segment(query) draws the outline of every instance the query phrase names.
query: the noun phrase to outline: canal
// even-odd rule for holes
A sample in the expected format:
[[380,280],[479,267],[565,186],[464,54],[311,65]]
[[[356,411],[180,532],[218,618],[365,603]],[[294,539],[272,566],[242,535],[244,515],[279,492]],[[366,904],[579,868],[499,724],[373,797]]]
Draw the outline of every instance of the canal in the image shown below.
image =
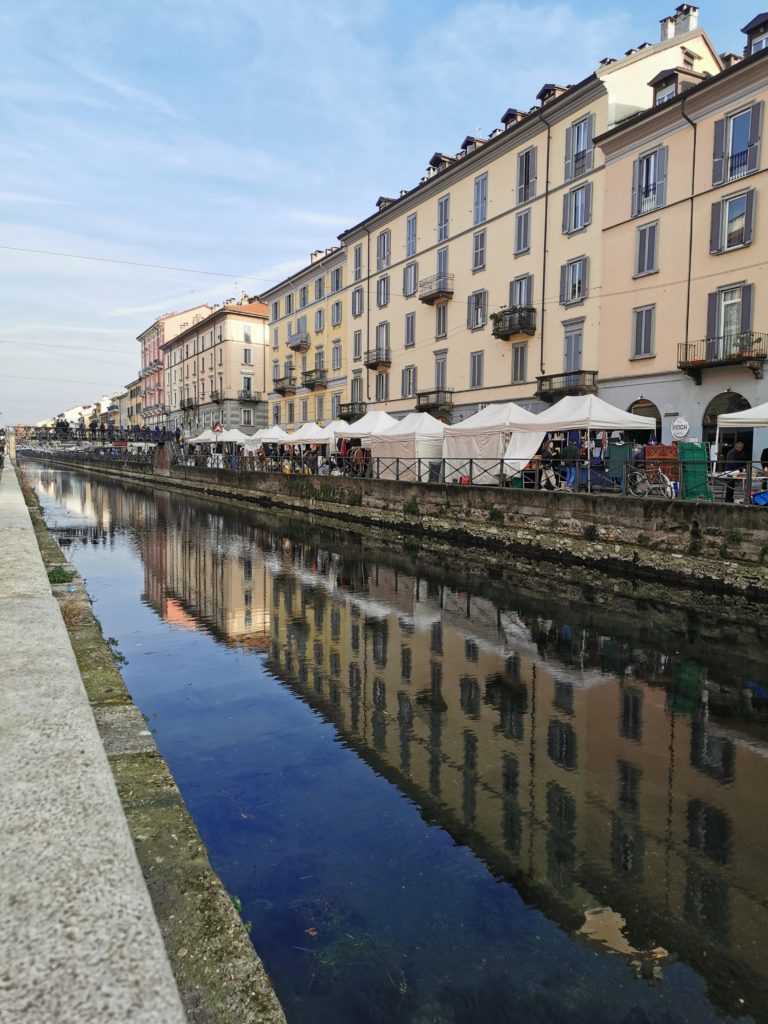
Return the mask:
[[237,897],[291,1024],[507,1024],[671,1024],[768,1020],[767,824],[760,807],[768,788],[768,676],[760,633],[709,612],[612,598],[563,578],[549,586],[468,578],[460,565],[425,568],[420,555],[297,521],[28,465],[51,530],[85,579],[105,635],[116,639],[128,688],[149,723],[227,889]]

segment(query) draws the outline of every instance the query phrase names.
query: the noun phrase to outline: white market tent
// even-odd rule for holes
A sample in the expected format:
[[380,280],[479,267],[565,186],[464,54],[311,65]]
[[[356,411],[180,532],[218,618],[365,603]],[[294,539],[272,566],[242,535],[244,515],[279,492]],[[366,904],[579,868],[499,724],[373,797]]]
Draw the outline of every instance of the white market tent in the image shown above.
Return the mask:
[[270,444],[272,443],[281,444],[291,443],[291,435],[286,432],[279,425],[275,425],[260,432],[259,443],[259,447],[263,444]]
[[190,439],[188,443],[192,444],[201,443],[213,443],[218,439],[216,434],[209,428],[196,437]]
[[381,433],[370,434],[370,444],[372,459],[378,459],[378,478],[385,479],[417,480],[426,481],[430,479],[430,462],[441,463],[445,425],[430,414],[413,412]]
[[344,429],[336,431],[336,437],[360,438],[363,447],[369,447],[371,435],[376,434],[382,434],[389,428],[400,422],[384,411],[376,410],[371,410],[359,420],[349,425]]
[[236,428],[232,428],[223,431],[217,435],[217,440],[221,442],[243,444],[248,440],[250,440],[250,436],[245,434]]
[[537,415],[532,423],[519,429],[533,431],[545,430],[545,432],[574,430],[597,431],[607,430],[611,431],[636,430],[651,431],[655,429],[655,421],[650,418],[629,413],[611,405],[595,395],[565,396],[549,409]]
[[346,432],[350,427],[349,423],[341,419],[337,419],[332,421],[322,429],[324,435],[327,443],[335,443],[336,439],[345,436],[349,436]]
[[[445,427],[443,457],[446,461],[446,480],[468,475],[473,483],[497,483],[501,461],[516,431],[537,421],[536,415],[513,402],[487,406],[463,422]],[[527,463],[543,441],[544,432],[540,434],[524,433],[519,444],[523,447],[518,457]]]
[[293,433],[289,435],[291,443],[300,443],[304,444],[319,443],[326,443],[326,438],[324,430],[316,422],[310,422],[304,424]]
[[718,430],[722,428],[748,429],[768,426],[768,401],[758,406],[734,413],[725,413],[718,416],[717,421]]

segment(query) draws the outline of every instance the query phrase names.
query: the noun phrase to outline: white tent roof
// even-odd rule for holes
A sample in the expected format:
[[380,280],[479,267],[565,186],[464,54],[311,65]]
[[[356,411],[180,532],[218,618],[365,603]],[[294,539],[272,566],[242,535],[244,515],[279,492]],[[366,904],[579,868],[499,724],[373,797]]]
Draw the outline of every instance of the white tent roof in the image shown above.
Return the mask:
[[717,419],[717,424],[718,428],[730,427],[741,428],[746,428],[768,426],[768,401],[758,406],[735,413],[727,413],[719,415]]
[[245,434],[236,428],[230,428],[217,435],[217,440],[223,442],[228,442],[243,443],[251,438],[250,436]]
[[444,428],[446,435],[456,436],[464,434],[494,433],[514,430],[537,421],[536,415],[513,402],[489,405],[464,421]]
[[533,431],[574,430],[655,430],[655,421],[647,417],[631,414],[611,405],[595,395],[564,397],[549,409],[537,415],[531,423],[518,429]]
[[395,421],[393,425],[382,431],[370,434],[372,442],[384,439],[403,437],[435,437],[442,438],[446,429],[443,423],[427,413],[412,412],[399,421]]
[[263,443],[273,443],[284,444],[291,441],[291,436],[278,425],[263,430],[259,439]]
[[382,410],[371,410],[360,419],[346,428],[336,432],[336,437],[359,438],[364,438],[374,433],[379,434],[399,421]]
[[217,437],[209,427],[196,437],[190,439],[189,443],[208,443],[216,441]]
[[325,431],[315,422],[310,422],[304,424],[290,436],[291,443],[325,443]]
[[332,421],[322,429],[327,442],[333,443],[337,437],[348,436],[345,432],[350,429],[350,424],[340,418]]

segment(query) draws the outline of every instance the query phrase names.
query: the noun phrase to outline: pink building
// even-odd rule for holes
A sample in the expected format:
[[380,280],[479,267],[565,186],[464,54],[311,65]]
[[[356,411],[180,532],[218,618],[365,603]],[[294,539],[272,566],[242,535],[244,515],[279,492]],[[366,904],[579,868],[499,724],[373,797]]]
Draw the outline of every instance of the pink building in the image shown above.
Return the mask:
[[179,312],[165,314],[159,317],[144,331],[137,337],[141,348],[141,364],[140,377],[142,384],[142,408],[144,425],[152,428],[166,425],[168,411],[165,392],[165,378],[162,346],[173,338],[181,331],[186,329],[205,317],[212,311],[210,306],[204,304]]

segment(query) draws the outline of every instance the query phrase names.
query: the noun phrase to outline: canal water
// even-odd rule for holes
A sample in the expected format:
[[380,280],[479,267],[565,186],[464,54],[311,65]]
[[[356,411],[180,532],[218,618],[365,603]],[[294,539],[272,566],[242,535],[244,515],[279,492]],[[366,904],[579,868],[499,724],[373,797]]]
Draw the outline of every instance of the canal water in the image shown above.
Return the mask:
[[506,586],[461,575],[461,563],[427,572],[415,552],[380,549],[337,531],[161,492],[155,493],[29,465],[48,523],[85,579],[103,629],[127,659],[123,676],[166,758],[224,884],[237,897],[291,1024],[508,1024],[705,1024],[717,1021],[768,1021],[767,895],[768,687],[763,650],[745,625],[696,615],[694,597],[687,614],[585,592],[576,600],[569,580],[539,590],[522,579]]

